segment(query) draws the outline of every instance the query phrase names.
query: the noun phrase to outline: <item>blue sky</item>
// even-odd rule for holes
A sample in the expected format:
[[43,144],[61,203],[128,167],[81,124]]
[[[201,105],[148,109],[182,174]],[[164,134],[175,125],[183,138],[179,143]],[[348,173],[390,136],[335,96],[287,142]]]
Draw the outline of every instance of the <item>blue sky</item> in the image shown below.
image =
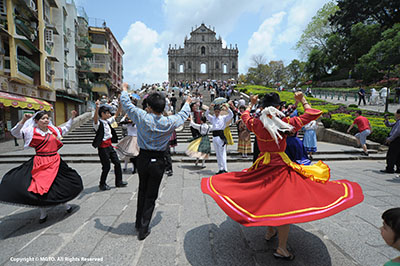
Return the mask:
[[246,1],[240,0],[149,0],[145,1],[131,0],[77,0],[75,5],[84,7],[89,17],[104,19],[124,49],[124,80],[137,88],[141,83],[150,83],[167,81],[167,53],[169,44],[183,46],[184,37],[190,34],[192,27],[199,26],[202,22],[215,28],[217,35],[221,35],[223,42],[229,46],[237,44],[239,49],[239,73],[246,73],[248,68],[251,64],[251,55],[263,54],[268,61],[275,60],[282,60],[287,66],[294,58],[300,59],[300,53],[293,49],[305,28],[315,14],[329,0],[250,0]]

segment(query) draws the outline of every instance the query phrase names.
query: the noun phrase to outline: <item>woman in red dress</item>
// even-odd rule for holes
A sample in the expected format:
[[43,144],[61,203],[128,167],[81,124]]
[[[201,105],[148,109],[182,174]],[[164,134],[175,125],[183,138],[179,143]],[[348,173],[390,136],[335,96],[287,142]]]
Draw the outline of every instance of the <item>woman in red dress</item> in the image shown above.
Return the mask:
[[[360,186],[356,183],[345,180],[329,181],[330,175],[330,168],[321,161],[311,166],[300,165],[291,161],[285,153],[286,143],[286,132],[296,132],[309,122],[318,118],[323,112],[311,108],[301,92],[296,92],[295,97],[296,101],[301,102],[305,111],[303,115],[291,118],[285,117],[277,108],[280,104],[279,94],[274,93],[266,94],[260,104],[263,109],[260,118],[250,117],[250,110],[257,101],[257,96],[251,98],[251,104],[241,116],[247,127],[256,135],[260,153],[254,164],[247,170],[240,172],[231,172],[202,179],[201,186],[203,192],[210,195],[228,216],[245,226],[269,226],[266,236],[266,241],[278,234],[279,242],[278,247],[274,253],[274,257],[287,260],[293,260],[295,256],[287,250],[287,240],[291,223],[307,222],[330,216],[362,202],[363,196]],[[276,230],[273,226],[277,226]]]
[[45,222],[47,218],[45,207],[64,204],[68,213],[72,212],[72,206],[65,203],[79,195],[83,188],[82,180],[79,174],[65,163],[57,152],[63,145],[60,139],[71,127],[73,118],[77,115],[76,111],[71,111],[72,117],[64,127],[56,127],[50,122],[48,114],[42,110],[34,115],[30,114],[25,114],[23,118],[11,131],[12,135],[17,138],[24,138],[25,148],[32,147],[36,149],[36,155],[22,165],[11,170],[5,174],[1,181],[0,188],[0,202],[40,207],[41,215],[39,221],[41,223]]

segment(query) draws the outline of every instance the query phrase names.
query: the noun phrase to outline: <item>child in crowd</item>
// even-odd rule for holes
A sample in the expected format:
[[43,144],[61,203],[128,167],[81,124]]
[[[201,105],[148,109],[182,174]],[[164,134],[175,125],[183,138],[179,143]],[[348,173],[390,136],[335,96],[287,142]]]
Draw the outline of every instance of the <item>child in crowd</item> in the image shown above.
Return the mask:
[[207,120],[205,116],[201,117],[201,124],[196,124],[192,119],[190,125],[199,131],[201,136],[192,141],[189,145],[187,151],[186,149],[186,153],[189,157],[196,158],[196,162],[195,165],[197,166],[200,159],[202,159],[202,166],[200,167],[204,168],[205,166],[205,161],[209,156],[211,152],[211,148],[209,139],[208,134],[210,130],[211,126],[209,126],[206,122]]
[[118,142],[118,137],[115,131],[110,125],[115,122],[115,119],[122,109],[120,105],[115,115],[110,114],[112,111],[110,107],[104,106],[100,106],[100,102],[98,99],[96,102],[96,110],[93,119],[93,125],[96,132],[96,135],[93,141],[92,145],[94,148],[98,148],[98,153],[102,166],[102,171],[100,179],[99,188],[102,191],[109,190],[110,188],[106,183],[107,176],[110,170],[110,160],[114,164],[115,178],[115,183],[116,187],[123,187],[127,186],[127,182],[122,181],[122,171],[119,159],[116,152],[111,144]]
[[[239,141],[238,142],[238,152],[241,153],[243,158],[247,158],[248,157],[248,153],[251,153],[251,136],[250,132],[241,118],[236,123],[238,126]],[[247,108],[243,105],[239,107],[240,114],[241,113],[243,113],[246,109]]]
[[312,121],[303,127],[304,132],[303,143],[304,146],[308,154],[310,159],[313,159],[312,154],[317,151],[317,140],[316,131],[318,126],[315,120]]
[[[400,251],[400,208],[394,208],[387,210],[382,214],[383,224],[381,228],[381,235],[387,245],[396,249]],[[400,256],[385,263],[384,266],[400,266]]]
[[121,159],[123,159],[125,163],[123,170],[125,172],[127,169],[127,165],[130,160],[132,163],[132,174],[137,173],[136,164],[136,158],[139,153],[139,147],[137,143],[137,127],[126,115],[121,119],[120,124],[127,129],[127,136],[122,139],[116,146],[117,152]]

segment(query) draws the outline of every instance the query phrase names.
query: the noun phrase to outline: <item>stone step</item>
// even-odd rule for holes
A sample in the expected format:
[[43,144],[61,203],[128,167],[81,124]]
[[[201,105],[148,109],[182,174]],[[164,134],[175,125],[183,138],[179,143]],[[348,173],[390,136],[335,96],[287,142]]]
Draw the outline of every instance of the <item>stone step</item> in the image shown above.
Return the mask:
[[[318,151],[313,154],[314,157],[323,156],[343,155],[360,156],[361,152],[354,150],[338,151],[340,150],[334,151],[331,150],[327,151]],[[96,157],[98,156],[97,152],[90,151],[88,152],[73,153],[69,152],[60,152],[61,156],[87,157]],[[0,154],[0,159],[15,158],[28,158],[36,154],[31,149],[29,153],[11,154],[8,155],[4,154]],[[386,153],[381,153],[375,150],[369,150],[370,155],[380,155],[385,156]],[[172,153],[172,156],[186,156],[184,151],[177,151],[174,153]],[[239,152],[230,150],[228,153],[229,156],[240,156]],[[211,156],[215,156],[215,151],[211,151]],[[250,153],[248,155],[252,157],[253,153]]]
[[[330,155],[315,155],[313,159],[314,163],[320,160],[325,161],[336,161],[359,160],[383,160],[386,158],[385,154],[372,154],[369,156],[363,156],[359,154],[332,154]],[[100,163],[100,159],[98,158],[97,154],[91,156],[87,156],[63,155],[62,158],[65,162],[70,163]],[[252,161],[252,156],[248,156],[248,158],[243,158],[239,155],[233,155],[227,154],[227,162],[245,162],[250,164],[247,166],[250,166]],[[24,163],[30,158],[29,157],[5,158],[0,158],[0,164],[9,164]],[[196,159],[185,156],[176,155],[172,155],[172,161],[174,162],[195,163]],[[211,156],[205,161],[210,162],[216,162],[217,160],[215,156]]]

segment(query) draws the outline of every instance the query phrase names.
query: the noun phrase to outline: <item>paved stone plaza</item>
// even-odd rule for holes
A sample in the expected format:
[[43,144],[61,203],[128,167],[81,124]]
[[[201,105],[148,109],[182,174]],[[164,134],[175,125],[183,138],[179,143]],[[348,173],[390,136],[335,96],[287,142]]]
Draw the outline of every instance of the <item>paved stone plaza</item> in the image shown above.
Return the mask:
[[[138,175],[125,174],[124,178],[130,183],[127,188],[114,188],[105,192],[98,192],[98,183],[100,172],[100,164],[69,164],[81,174],[84,184],[84,192],[71,203],[77,206],[77,211],[67,215],[61,206],[49,209],[49,217],[46,223],[38,224],[39,211],[36,209],[0,204],[0,265],[256,265],[380,265],[399,254],[386,246],[380,235],[381,215],[384,210],[399,205],[400,199],[400,180],[393,175],[381,174],[378,170],[384,168],[384,161],[358,161],[329,161],[333,179],[346,178],[359,183],[364,190],[365,198],[363,203],[326,219],[292,226],[288,242],[296,257],[295,262],[285,262],[274,259],[272,255],[277,239],[268,243],[263,240],[265,228],[259,227],[244,227],[228,218],[211,198],[200,191],[200,179],[213,174],[217,168],[217,163],[207,164],[207,168],[202,169],[189,164],[174,163],[174,176],[164,178],[160,190],[160,194],[151,225],[152,233],[143,241],[138,241],[134,227],[138,181]],[[238,171],[249,166],[247,163],[228,163],[229,171]],[[0,176],[18,164],[0,164]],[[111,172],[107,183],[113,186],[114,178]],[[16,261],[22,259],[34,261],[25,263]],[[65,146],[62,151],[71,146]],[[60,259],[65,261],[51,261]]]

